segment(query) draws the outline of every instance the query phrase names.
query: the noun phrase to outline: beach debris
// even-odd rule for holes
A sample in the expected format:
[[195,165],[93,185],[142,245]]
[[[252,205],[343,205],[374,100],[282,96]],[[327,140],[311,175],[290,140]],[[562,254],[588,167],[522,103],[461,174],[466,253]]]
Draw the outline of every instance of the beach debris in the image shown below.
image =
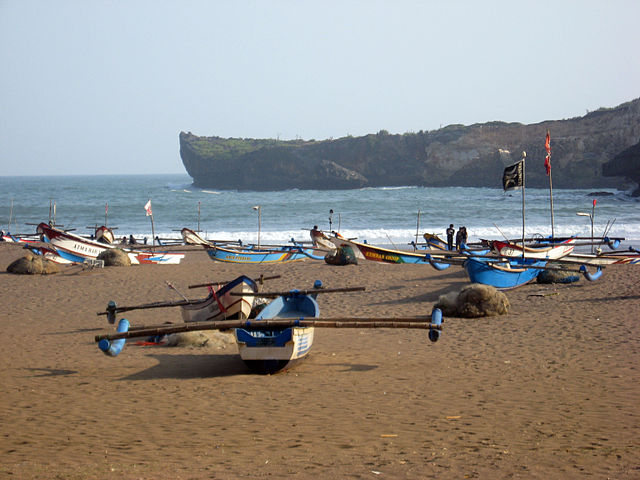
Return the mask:
[[537,282],[542,284],[561,283],[571,283],[579,281],[580,277],[576,273],[572,271],[568,271],[560,269],[556,269],[552,270],[544,270],[539,273],[537,277]]
[[16,260],[9,265],[6,270],[8,273],[21,274],[29,274],[33,275],[38,274],[43,274],[41,275],[60,273],[60,268],[55,263],[38,255],[28,254],[27,255]]
[[232,333],[216,331],[192,331],[190,332],[181,332],[168,335],[166,343],[166,346],[173,347],[183,347],[187,346],[196,347],[211,347],[219,349],[225,349],[230,345],[235,343],[235,339]]
[[507,314],[510,304],[505,294],[494,287],[488,285],[478,284],[472,284],[464,287],[458,292],[451,292],[440,296],[434,307],[441,309],[444,315],[449,316],[472,318]]
[[131,266],[131,261],[129,257],[122,249],[114,248],[110,248],[105,250],[98,255],[97,259],[103,260],[105,266]]
[[356,265],[358,262],[355,254],[350,246],[341,246],[334,251],[326,254],[324,258],[326,263],[332,265],[347,265],[352,264]]

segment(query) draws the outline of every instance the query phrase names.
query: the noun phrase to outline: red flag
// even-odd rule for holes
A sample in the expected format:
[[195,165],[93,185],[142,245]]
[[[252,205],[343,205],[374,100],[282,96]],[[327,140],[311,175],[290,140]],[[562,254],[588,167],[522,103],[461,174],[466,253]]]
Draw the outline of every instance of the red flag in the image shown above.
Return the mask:
[[152,214],[151,203],[150,198],[146,204],[145,204],[144,208],[146,211],[146,215],[148,216],[152,216]]
[[546,171],[546,176],[550,175],[551,168],[550,159],[551,148],[550,145],[550,134],[548,130],[547,132],[545,142],[545,148],[547,152],[547,154],[545,158],[545,163],[544,163]]
[[597,200],[595,199],[593,199],[593,207],[595,207],[597,202]]
[[108,212],[108,201],[105,205],[105,214],[109,213]]

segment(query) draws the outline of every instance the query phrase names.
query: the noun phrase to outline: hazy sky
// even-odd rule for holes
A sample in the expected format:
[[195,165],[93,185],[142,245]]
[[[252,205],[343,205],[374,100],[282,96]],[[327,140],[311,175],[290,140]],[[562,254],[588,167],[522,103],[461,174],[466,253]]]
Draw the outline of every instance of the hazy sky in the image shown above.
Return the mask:
[[178,134],[181,130],[204,136],[321,139],[374,133],[382,129],[395,133],[436,129],[452,123],[470,124],[496,120],[527,123],[581,116],[589,110],[615,106],[640,96],[640,0],[466,1],[350,1],[272,1],[0,0],[0,175],[185,173],[179,154]]

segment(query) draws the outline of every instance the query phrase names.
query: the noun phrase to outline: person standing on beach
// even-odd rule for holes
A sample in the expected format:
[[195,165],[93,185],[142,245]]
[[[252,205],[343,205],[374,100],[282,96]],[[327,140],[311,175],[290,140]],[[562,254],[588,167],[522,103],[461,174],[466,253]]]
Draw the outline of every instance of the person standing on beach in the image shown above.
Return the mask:
[[317,237],[321,236],[321,232],[318,230],[318,226],[314,225],[313,229],[311,229],[310,234],[313,246],[316,247],[318,246]]
[[464,248],[465,247],[466,247],[468,235],[466,228],[466,226],[462,226],[459,231],[460,235],[460,246]]
[[453,224],[450,224],[449,228],[446,229],[446,234],[447,240],[448,250],[453,250],[453,242],[455,231]]
[[457,232],[455,238],[455,240],[456,250],[460,250],[461,241],[462,237],[462,227],[460,227]]

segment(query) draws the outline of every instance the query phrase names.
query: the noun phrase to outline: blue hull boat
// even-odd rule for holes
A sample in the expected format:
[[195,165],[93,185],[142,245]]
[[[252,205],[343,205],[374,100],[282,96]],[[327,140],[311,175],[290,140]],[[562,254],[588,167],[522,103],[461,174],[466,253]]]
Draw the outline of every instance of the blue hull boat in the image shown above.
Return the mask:
[[207,253],[212,260],[224,262],[253,264],[290,262],[303,260],[310,258],[320,260],[324,259],[324,256],[315,256],[312,249],[305,248],[294,246],[290,246],[275,248],[254,248],[250,247],[242,248],[228,248],[217,246],[205,246]]
[[240,357],[253,372],[263,374],[271,374],[292,366],[308,354],[312,346],[314,335],[314,327],[304,326],[295,326],[279,329],[265,330],[259,326],[260,320],[273,319],[314,318],[319,317],[319,307],[313,295],[306,295],[298,294],[295,290],[289,295],[277,297],[260,312],[255,321],[256,329],[249,327],[234,329]]
[[544,260],[524,258],[515,258],[508,261],[503,261],[482,257],[473,257],[469,256],[465,261],[463,265],[466,270],[471,282],[489,285],[502,290],[515,288],[528,283],[535,279],[545,266],[547,262]]

